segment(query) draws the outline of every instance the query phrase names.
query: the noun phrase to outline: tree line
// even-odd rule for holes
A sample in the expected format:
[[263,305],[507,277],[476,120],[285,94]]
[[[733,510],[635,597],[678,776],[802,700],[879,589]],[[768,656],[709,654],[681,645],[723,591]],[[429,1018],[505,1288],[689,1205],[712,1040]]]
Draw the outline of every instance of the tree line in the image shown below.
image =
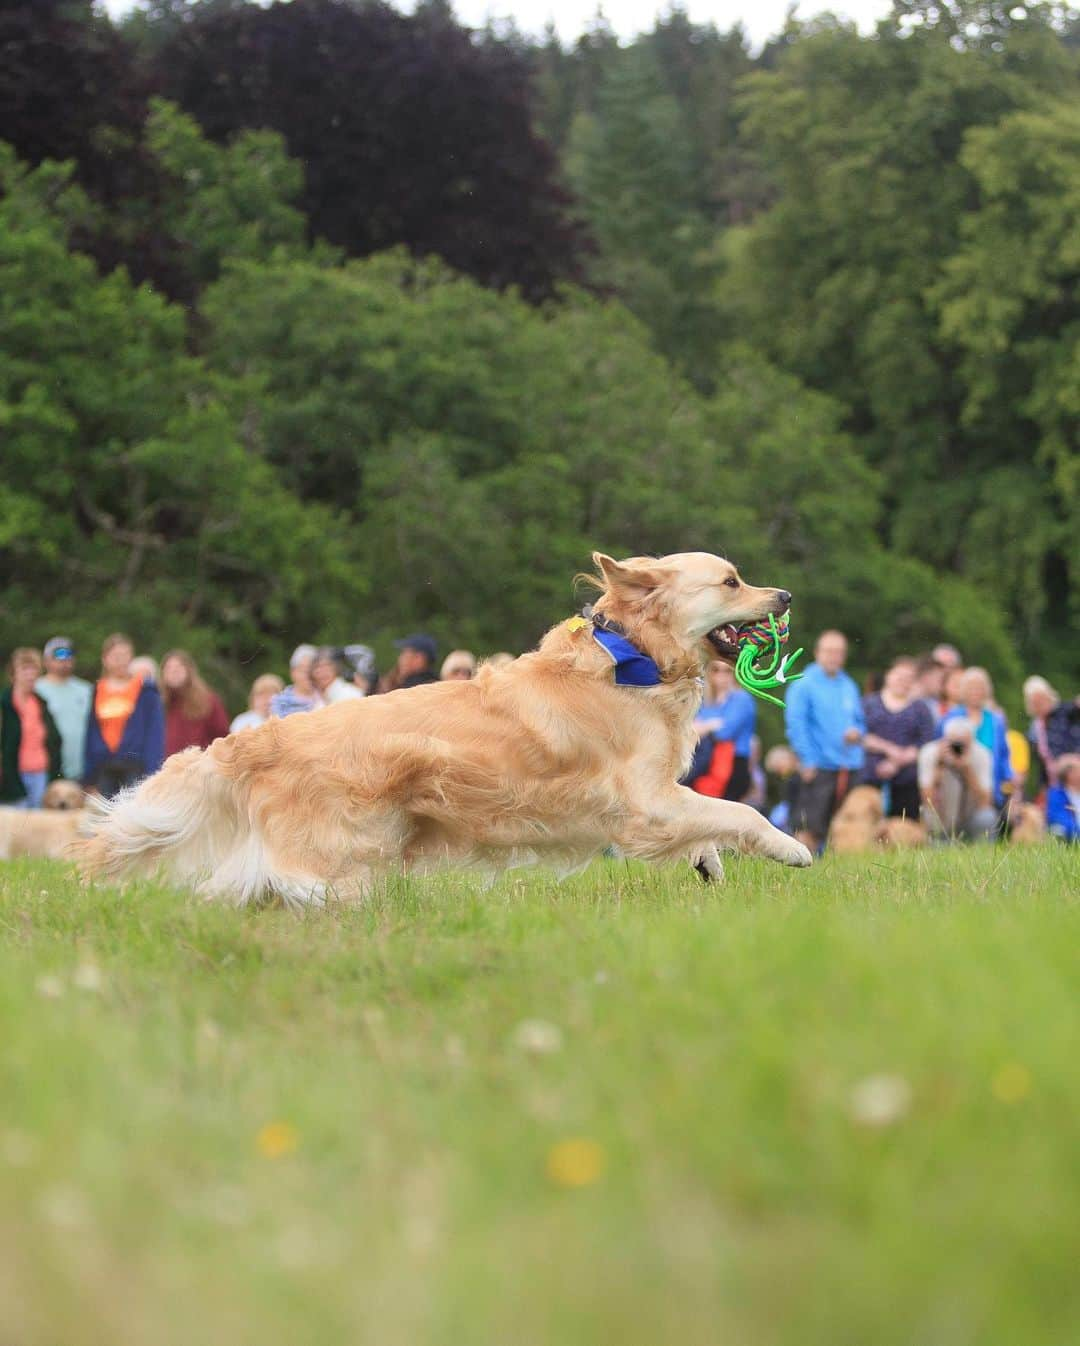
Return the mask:
[[595,546],[626,553],[701,548],[729,553],[752,579],[793,589],[800,631],[836,624],[850,631],[862,667],[947,636],[1009,683],[1024,669],[1075,679],[1080,527],[1080,303],[1080,82],[1070,16],[1053,7],[904,2],[869,36],[831,18],[794,23],[762,50],[672,9],[638,40],[622,45],[600,19],[573,45],[499,29],[469,34],[437,0],[408,15],[356,0],[153,0],[116,27],[84,0],[36,0],[0,14],[0,644],[9,649],[60,628],[86,640],[122,624],[144,643],[190,646],[227,683],[304,637],[376,642],[417,626],[480,648],[526,647],[572,604],[568,581]]

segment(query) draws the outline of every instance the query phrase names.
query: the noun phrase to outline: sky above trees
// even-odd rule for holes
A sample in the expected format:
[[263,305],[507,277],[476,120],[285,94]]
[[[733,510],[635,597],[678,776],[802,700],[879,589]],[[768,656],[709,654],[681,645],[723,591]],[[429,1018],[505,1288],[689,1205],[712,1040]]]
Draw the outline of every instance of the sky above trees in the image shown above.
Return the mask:
[[[539,34],[552,19],[562,39],[571,41],[582,33],[597,13],[597,0],[452,0],[458,20],[469,26],[482,26],[490,19],[511,19],[526,33]],[[695,23],[713,22],[723,31],[739,23],[745,28],[755,46],[782,30],[791,0],[686,0],[685,8]],[[658,13],[669,7],[660,0],[609,0],[602,6],[606,17],[620,37],[629,38],[650,28]],[[795,7],[798,16],[805,19],[823,10],[854,20],[864,30],[890,11],[890,0],[840,0],[837,4],[823,0],[806,0]],[[105,9],[117,18],[135,8],[135,0],[105,0]],[[395,6],[407,13],[415,6],[408,0]]]

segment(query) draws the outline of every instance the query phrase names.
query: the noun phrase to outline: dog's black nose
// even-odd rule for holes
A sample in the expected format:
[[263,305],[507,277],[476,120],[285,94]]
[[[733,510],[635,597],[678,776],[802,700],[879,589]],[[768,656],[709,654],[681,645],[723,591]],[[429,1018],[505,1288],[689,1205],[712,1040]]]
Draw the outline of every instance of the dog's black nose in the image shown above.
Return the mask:
[[781,611],[785,611],[790,607],[791,601],[791,596],[790,592],[783,590],[777,591],[777,600],[781,606]]

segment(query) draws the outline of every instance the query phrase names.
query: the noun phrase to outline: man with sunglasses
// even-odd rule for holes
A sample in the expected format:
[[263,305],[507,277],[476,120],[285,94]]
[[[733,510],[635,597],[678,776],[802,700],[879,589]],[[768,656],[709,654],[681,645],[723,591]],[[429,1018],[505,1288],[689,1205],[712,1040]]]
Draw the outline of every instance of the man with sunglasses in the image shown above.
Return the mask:
[[43,653],[45,672],[35,683],[35,691],[47,705],[61,737],[61,770],[64,778],[78,781],[83,778],[85,738],[93,693],[93,685],[75,675],[75,651],[71,639],[57,635],[46,642]]

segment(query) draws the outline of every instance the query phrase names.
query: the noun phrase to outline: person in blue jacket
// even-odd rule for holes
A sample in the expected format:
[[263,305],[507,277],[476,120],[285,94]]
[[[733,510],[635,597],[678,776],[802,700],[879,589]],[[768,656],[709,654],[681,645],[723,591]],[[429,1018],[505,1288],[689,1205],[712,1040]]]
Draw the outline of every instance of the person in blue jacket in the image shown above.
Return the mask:
[[1007,725],[1004,715],[992,706],[993,686],[988,673],[982,668],[973,665],[964,672],[959,689],[960,703],[946,714],[939,725],[938,737],[947,721],[965,715],[969,720],[974,738],[992,755],[992,793],[995,806],[1000,809],[1005,805],[1007,795],[1011,792],[1013,776],[1007,740]]
[[[737,686],[732,666],[721,659],[710,663],[706,676],[706,697],[694,721],[699,737],[699,748],[691,768],[691,777],[699,779],[704,776],[715,782],[715,788],[705,788],[706,782],[701,783],[700,792],[740,802],[751,789],[751,751],[756,722],[756,709],[752,695]],[[719,760],[715,749],[725,745],[727,749]],[[714,772],[714,766],[722,769],[721,775]]]
[[787,738],[799,761],[799,782],[790,814],[796,837],[814,852],[823,844],[833,812],[865,761],[862,743],[865,727],[862,698],[855,682],[844,670],[848,649],[846,637],[839,631],[829,629],[820,635],[815,646],[815,661],[800,680],[791,684],[786,695],[785,714]]
[[117,633],[106,638],[102,651],[102,677],[96,682],[88,720],[85,747],[84,784],[107,798],[159,769],[164,759],[165,735],[164,714],[160,695],[153,681],[132,673],[133,644],[127,636]]
[[1050,834],[1060,840],[1073,843],[1080,843],[1080,755],[1067,754],[1058,760],[1058,782],[1049,789],[1047,795],[1047,827]]

